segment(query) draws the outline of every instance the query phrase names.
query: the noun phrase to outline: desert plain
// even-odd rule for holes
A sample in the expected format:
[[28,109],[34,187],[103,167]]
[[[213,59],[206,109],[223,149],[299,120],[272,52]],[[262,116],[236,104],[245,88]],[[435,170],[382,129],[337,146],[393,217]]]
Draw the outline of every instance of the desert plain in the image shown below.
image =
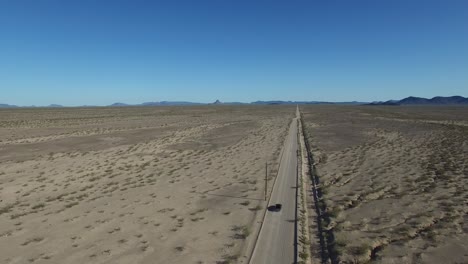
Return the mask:
[[[328,242],[328,254],[333,255],[336,261],[347,263],[468,263],[468,115],[468,107],[445,106],[302,106],[303,122],[306,131],[319,181],[317,188],[322,194],[319,206],[325,208],[322,223],[324,235],[331,237]],[[318,223],[311,223],[313,233]]]
[[0,263],[217,263],[246,262],[265,209],[264,192],[265,162],[269,164],[268,179],[274,179],[280,152],[291,121],[295,113],[295,106],[209,106],[173,107],[57,108],[0,109]]
[[[0,263],[247,263],[267,205],[264,199],[265,162],[269,163],[268,179],[273,181],[277,172],[281,150],[291,121],[295,114],[296,106],[239,106],[212,105],[208,106],[0,109]],[[306,140],[309,144],[320,195],[319,204],[324,214],[319,223],[310,220],[310,244],[313,263],[321,261],[318,239],[320,235],[327,237],[327,256],[342,263],[468,263],[467,227],[468,195],[466,188],[468,181],[468,108],[451,106],[356,106],[314,105],[300,107]],[[321,225],[324,234],[317,233],[317,225]]]

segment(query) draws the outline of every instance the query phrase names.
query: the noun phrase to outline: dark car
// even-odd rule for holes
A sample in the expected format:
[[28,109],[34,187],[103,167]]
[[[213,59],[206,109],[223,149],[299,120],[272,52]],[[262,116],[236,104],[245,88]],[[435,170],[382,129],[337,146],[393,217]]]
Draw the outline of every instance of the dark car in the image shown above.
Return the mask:
[[278,203],[279,204],[275,204],[268,207],[268,210],[271,211],[276,211],[276,212],[281,210],[282,206],[282,205]]

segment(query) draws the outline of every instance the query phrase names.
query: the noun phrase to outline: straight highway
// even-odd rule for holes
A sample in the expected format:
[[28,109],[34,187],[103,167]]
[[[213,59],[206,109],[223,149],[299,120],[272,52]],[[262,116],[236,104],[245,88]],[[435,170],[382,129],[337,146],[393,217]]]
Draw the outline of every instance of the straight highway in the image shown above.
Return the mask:
[[250,263],[255,264],[281,264],[294,263],[295,259],[295,245],[296,239],[295,235],[296,207],[297,166],[297,123],[299,118],[299,112],[296,108],[296,117],[292,120],[285,143],[277,177],[269,202],[269,206],[279,203],[283,205],[280,211],[267,211],[264,220]]

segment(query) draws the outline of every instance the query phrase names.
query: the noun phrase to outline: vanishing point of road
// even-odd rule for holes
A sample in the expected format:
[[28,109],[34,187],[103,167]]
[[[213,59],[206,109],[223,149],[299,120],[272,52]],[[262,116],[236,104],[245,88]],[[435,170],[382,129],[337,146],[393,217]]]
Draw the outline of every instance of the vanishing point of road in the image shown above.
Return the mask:
[[283,264],[294,263],[295,259],[295,246],[296,198],[297,174],[297,122],[300,117],[298,107],[296,110],[296,118],[293,119],[289,129],[289,132],[284,145],[283,154],[280,162],[279,171],[270,199],[269,206],[278,203],[282,204],[281,210],[277,212],[273,211],[267,211],[264,220],[250,263],[255,264]]

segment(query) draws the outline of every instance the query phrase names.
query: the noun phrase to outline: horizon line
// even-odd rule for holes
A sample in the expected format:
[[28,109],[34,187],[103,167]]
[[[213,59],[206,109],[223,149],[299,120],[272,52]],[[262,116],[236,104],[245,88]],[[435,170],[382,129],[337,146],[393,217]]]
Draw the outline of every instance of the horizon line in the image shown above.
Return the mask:
[[167,100],[157,101],[150,101],[139,103],[125,103],[120,101],[109,104],[97,104],[65,105],[54,103],[46,105],[21,105],[5,103],[0,102],[0,108],[16,107],[23,108],[32,107],[30,108],[41,107],[45,108],[50,107],[109,107],[116,106],[114,107],[137,106],[164,106],[190,104],[196,105],[231,104],[250,104],[269,103],[296,104],[347,104],[345,103],[354,104],[361,104],[378,103],[398,101],[408,98],[415,98],[432,99],[440,97],[442,98],[457,97],[466,97],[459,95],[453,95],[451,96],[435,96],[430,98],[415,96],[408,96],[402,99],[397,100],[393,99],[385,100],[363,101],[353,100],[338,101],[316,100],[257,100],[248,102],[242,101],[221,101],[217,99],[213,102],[206,102],[208,103],[193,101],[176,100],[172,101]]

